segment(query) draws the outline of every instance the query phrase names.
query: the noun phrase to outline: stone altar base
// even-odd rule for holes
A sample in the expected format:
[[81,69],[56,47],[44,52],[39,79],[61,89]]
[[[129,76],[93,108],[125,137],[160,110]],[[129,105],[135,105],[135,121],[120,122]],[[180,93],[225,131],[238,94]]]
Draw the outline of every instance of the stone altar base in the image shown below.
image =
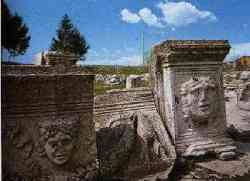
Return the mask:
[[155,98],[162,116],[170,133],[176,147],[177,154],[186,157],[196,157],[211,153],[215,154],[222,159],[227,159],[235,157],[235,152],[236,148],[231,139],[227,137],[226,130],[226,122],[222,67],[222,61],[228,52],[230,47],[227,41],[214,41],[198,40],[194,41],[190,40],[184,41],[170,40],[162,43],[154,47],[151,55],[152,61],[151,66]]
[[23,74],[9,74],[6,72],[2,76],[2,147],[2,180],[58,180],[62,181],[71,180],[94,180],[97,172],[96,155],[97,157],[96,145],[96,141],[93,119],[93,86],[94,76],[88,75],[42,74],[37,75]]

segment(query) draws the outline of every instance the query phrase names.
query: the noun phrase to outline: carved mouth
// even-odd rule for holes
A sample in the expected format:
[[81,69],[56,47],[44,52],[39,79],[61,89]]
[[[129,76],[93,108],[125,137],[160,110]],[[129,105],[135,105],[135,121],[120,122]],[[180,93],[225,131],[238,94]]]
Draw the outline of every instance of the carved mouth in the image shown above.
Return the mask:
[[209,104],[208,103],[204,103],[204,104],[199,105],[199,109],[202,111],[207,111],[209,108]]
[[58,160],[64,160],[66,158],[66,154],[57,154],[55,155]]

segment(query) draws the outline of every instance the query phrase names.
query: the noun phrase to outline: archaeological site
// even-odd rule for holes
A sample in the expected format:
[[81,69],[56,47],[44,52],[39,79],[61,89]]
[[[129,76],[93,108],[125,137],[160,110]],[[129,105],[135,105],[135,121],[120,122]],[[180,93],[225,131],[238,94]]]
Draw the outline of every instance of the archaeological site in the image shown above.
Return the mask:
[[[148,72],[138,75],[125,75],[121,74],[96,72],[85,67],[75,65],[75,57],[55,54],[46,54],[45,65],[1,65],[1,87],[2,111],[1,115],[2,157],[2,181],[9,181],[250,181],[250,71],[226,71],[223,67],[223,62],[231,47],[227,40],[166,40],[151,47],[150,62],[147,66]],[[107,87],[116,87],[99,93],[95,93],[100,82]]]

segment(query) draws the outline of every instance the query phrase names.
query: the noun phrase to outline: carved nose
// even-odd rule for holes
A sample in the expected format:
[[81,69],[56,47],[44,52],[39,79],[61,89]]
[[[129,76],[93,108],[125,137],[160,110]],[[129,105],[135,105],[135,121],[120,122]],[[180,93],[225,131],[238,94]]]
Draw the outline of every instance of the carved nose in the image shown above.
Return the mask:
[[200,97],[200,101],[205,101],[207,96],[206,92],[204,91],[202,91]]

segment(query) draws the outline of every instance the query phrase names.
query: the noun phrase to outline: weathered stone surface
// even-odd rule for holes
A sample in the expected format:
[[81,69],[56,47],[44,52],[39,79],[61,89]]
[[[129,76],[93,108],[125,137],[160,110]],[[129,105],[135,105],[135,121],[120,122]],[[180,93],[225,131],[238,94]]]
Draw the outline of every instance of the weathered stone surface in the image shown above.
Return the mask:
[[229,160],[236,157],[236,153],[234,151],[236,150],[231,151],[233,152],[230,152],[226,151],[228,152],[223,152],[219,155],[219,159],[224,160]]
[[244,177],[246,181],[250,176],[250,147],[249,143],[243,143],[237,142],[236,144],[238,148],[239,153],[241,153],[241,156],[235,160],[226,161],[218,160],[214,160],[197,163],[197,165],[198,165],[211,171],[213,171],[217,173],[217,174],[224,175],[224,181],[227,176],[229,181],[229,179],[234,180],[245,180],[243,179]]
[[250,82],[250,71],[243,71],[240,75],[240,79],[243,80],[248,81],[249,80]]
[[126,80],[126,89],[134,88],[139,87],[144,87],[145,83],[144,76],[140,75],[129,75]]
[[207,41],[203,40],[193,41],[182,41],[168,40],[154,47],[151,56],[153,61],[151,67],[155,98],[160,113],[165,122],[177,149],[177,153],[184,156],[192,156],[215,152],[215,149],[233,145],[233,141],[226,136],[226,123],[222,69],[222,61],[228,52],[230,47],[227,41]]
[[58,66],[58,65],[71,66],[75,65],[78,60],[80,60],[80,56],[78,56],[74,54],[63,54],[56,52],[50,51],[43,54],[42,57],[41,65],[45,65]]
[[152,111],[156,111],[156,109],[151,89],[147,88],[135,88],[137,89],[132,89],[112,90],[108,91],[108,93],[101,95],[95,97],[95,120],[96,128],[99,128],[108,127],[112,121],[113,120],[119,119],[124,117],[128,117],[132,116],[134,111],[139,110]]
[[[174,170],[169,176],[169,180],[184,181],[191,181],[189,180],[198,181],[212,181],[210,180],[217,181],[248,181],[250,177],[250,147],[249,143],[236,142],[237,147],[238,149],[239,155],[232,159],[227,160],[211,159],[208,157],[205,159],[194,160],[184,159],[180,159],[176,164]],[[231,154],[229,158],[235,154],[234,152],[230,153],[231,152],[225,152],[224,156]],[[231,149],[228,146],[227,151]]]
[[175,157],[175,151],[164,125],[155,109],[151,89],[142,88],[144,89],[121,90],[117,90],[95,98],[95,118],[97,130],[97,139],[98,157],[100,161],[100,168],[102,175],[102,177],[111,179],[136,180],[146,177],[152,174],[152,178],[156,179],[159,175],[167,177],[173,165]]
[[121,78],[119,75],[114,75],[116,74],[112,75],[108,75],[105,81],[106,84],[113,85],[117,85],[121,84],[122,79]]
[[93,86],[94,76],[88,75],[29,75],[25,74],[21,75],[15,75],[6,73],[2,75],[2,154],[3,180],[81,180],[92,180],[96,173],[97,168],[96,161],[97,152],[96,149],[96,141],[93,119]]
[[227,91],[224,95],[228,98],[226,104],[227,125],[229,134],[234,138],[240,140],[250,141],[250,82],[247,82],[240,84],[238,90],[234,91]]

